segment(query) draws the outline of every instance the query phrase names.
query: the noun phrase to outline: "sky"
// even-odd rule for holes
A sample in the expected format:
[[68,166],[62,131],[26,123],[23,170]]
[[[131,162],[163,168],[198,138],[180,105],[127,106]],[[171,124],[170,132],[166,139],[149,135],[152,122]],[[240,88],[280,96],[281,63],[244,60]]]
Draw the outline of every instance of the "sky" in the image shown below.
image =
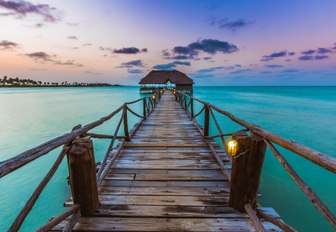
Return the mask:
[[59,82],[105,82],[113,84],[136,85],[140,79],[153,69],[178,69],[194,79],[196,85],[236,85],[240,86],[251,85],[265,86],[270,85],[280,86],[295,85],[315,85],[336,86],[336,1],[332,0],[222,0],[218,1],[192,0],[52,0],[27,1],[0,0],[0,75],[10,77],[29,78],[35,80]]

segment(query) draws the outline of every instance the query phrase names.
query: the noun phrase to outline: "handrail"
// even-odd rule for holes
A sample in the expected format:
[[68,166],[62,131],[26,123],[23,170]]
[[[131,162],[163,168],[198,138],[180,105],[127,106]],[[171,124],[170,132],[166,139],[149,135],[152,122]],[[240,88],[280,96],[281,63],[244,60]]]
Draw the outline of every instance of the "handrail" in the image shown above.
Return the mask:
[[[60,146],[64,145],[58,157],[48,172],[34,191],[10,227],[9,231],[18,231],[40,195],[57,170],[73,141],[78,137],[92,135],[92,137],[97,138],[112,139],[97,175],[98,182],[99,184],[107,172],[106,168],[111,166],[113,162],[111,161],[107,166],[106,163],[112,152],[114,143],[116,139],[122,139],[121,145],[116,153],[120,152],[121,148],[127,139],[128,140],[132,137],[143,121],[153,110],[156,104],[161,97],[162,92],[158,92],[154,94],[159,96],[155,97],[152,96],[138,99],[134,101],[124,103],[124,104],[110,114],[82,127],[81,125],[75,126],[71,132],[50,140],[38,146],[21,153],[13,158],[0,162],[0,178],[12,172],[38,158],[46,154]],[[113,136],[104,135],[92,133],[86,133],[90,130],[102,124],[122,111],[123,112]],[[78,212],[81,206],[77,205],[76,206],[65,212],[58,217],[39,229],[39,231],[45,231],[46,229],[51,229],[56,222]],[[129,111],[142,119],[135,125],[133,130],[129,136],[128,133],[127,111]],[[143,101],[143,116],[139,115],[127,106],[141,101]],[[124,122],[124,130],[125,136],[117,136],[122,122]]]
[[236,117],[230,113],[226,111],[222,110],[215,106],[207,102],[191,97],[188,95],[181,92],[176,92],[179,94],[184,95],[209,107],[224,115],[225,115],[233,121],[242,126],[248,129],[252,132],[272,142],[277,144],[282,147],[295,153],[306,159],[311,161],[320,166],[336,174],[336,159],[328,155],[314,150],[304,145],[288,139],[282,137],[272,132],[266,130],[258,126]]
[[[209,131],[209,120],[209,115],[205,117],[203,132],[201,131],[205,141],[215,138],[220,137],[222,141],[225,151],[226,147],[224,137],[230,134],[223,134],[223,133],[212,110],[215,110],[219,113],[226,116],[234,122],[244,127],[252,133],[261,137],[272,152],[285,169],[294,180],[297,185],[299,186],[316,208],[327,220],[332,226],[336,228],[336,217],[329,209],[319,198],[315,192],[300,178],[286,160],[273,145],[272,142],[316,164],[321,167],[334,173],[336,173],[336,159],[332,157],[314,150],[306,146],[287,139],[253,124],[238,118],[226,111],[222,110],[215,106],[209,103],[192,97],[184,93],[175,90],[174,93],[177,100],[193,120],[205,109],[205,112],[209,111],[220,135],[210,136],[205,132]],[[188,107],[183,106],[182,96],[190,98],[190,102],[194,100],[204,105],[203,106],[200,112],[196,116],[192,117],[188,111]],[[290,232],[292,228],[280,223],[283,226]]]

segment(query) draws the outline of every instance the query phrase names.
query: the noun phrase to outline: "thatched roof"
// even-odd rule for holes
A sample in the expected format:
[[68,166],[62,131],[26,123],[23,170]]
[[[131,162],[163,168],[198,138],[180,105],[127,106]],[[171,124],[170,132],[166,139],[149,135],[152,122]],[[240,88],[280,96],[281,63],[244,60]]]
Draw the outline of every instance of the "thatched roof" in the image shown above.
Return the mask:
[[140,80],[139,84],[164,84],[168,82],[169,81],[174,84],[192,84],[194,83],[192,79],[190,78],[185,74],[179,71],[175,70],[152,70],[152,71],[145,76],[145,77]]

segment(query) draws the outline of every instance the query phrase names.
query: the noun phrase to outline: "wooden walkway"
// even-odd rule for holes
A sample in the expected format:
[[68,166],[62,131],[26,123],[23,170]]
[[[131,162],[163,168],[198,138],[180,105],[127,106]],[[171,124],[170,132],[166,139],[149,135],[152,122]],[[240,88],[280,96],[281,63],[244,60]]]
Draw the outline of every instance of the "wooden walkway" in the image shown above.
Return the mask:
[[[101,206],[94,217],[80,217],[74,228],[74,231],[256,231],[248,216],[228,207],[229,190],[229,183],[199,132],[180,105],[175,101],[175,97],[170,91],[166,91],[154,111],[147,119],[132,138],[130,142],[126,143],[120,155],[99,187],[99,197]],[[277,231],[280,229],[269,222],[262,222],[267,230]],[[227,157],[216,144],[215,148],[223,161],[227,163]],[[277,213],[268,211],[274,215]]]

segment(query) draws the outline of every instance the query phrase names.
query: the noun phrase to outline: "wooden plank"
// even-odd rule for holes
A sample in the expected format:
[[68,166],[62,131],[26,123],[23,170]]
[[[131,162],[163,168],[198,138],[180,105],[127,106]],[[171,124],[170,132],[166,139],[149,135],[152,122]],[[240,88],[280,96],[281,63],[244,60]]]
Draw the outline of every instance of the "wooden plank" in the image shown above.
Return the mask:
[[164,217],[185,218],[190,218],[195,217],[204,218],[245,218],[249,217],[245,214],[242,214],[229,207],[221,206],[161,206],[145,205],[147,206],[139,205],[103,205],[97,210],[96,216],[133,217],[153,217],[160,218]]
[[[80,218],[79,222],[75,225],[74,231],[216,231],[214,232],[223,231],[255,231],[249,220],[241,218],[239,220],[227,218],[142,218],[108,217],[86,217],[84,218]],[[266,227],[267,230],[280,231],[278,228],[267,222]]]
[[229,193],[229,188],[217,187],[160,187],[138,187],[130,186],[132,187],[125,186],[127,187],[121,186],[101,186],[100,189],[101,195],[142,195],[149,196],[153,195],[170,196],[223,196]]
[[101,185],[104,186],[111,186],[132,187],[186,187],[190,188],[197,187],[205,187],[203,188],[212,187],[216,187],[229,188],[229,184],[228,181],[138,181],[128,181],[122,180],[124,181],[114,180],[104,180]]
[[158,170],[161,172],[152,173],[145,170],[139,170],[136,172],[132,172],[132,170],[128,170],[127,172],[122,173],[118,173],[119,168],[118,170],[113,170],[107,175],[105,179],[112,179],[119,180],[117,179],[132,180],[152,180],[150,181],[159,180],[186,180],[184,181],[191,180],[224,180],[226,179],[222,173],[218,170],[209,170],[205,171],[201,170],[173,170],[175,171],[167,170]]
[[228,195],[224,196],[205,196],[207,197],[201,196],[160,196],[152,195],[151,197],[145,196],[139,196],[129,195],[125,196],[121,195],[100,195],[99,198],[101,204],[110,205],[126,204],[129,205],[160,205],[183,206],[228,206]]

